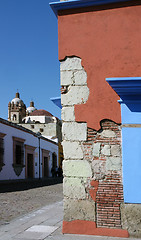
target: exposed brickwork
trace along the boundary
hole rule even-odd
[[[114,140],[114,143],[115,142],[119,144],[120,144],[121,140],[121,133],[119,127],[121,126],[109,120],[103,120],[101,123],[101,129],[98,131],[94,130],[90,128],[88,128],[87,132],[88,136],[87,139],[88,143],[90,141],[96,141],[96,140],[104,142],[103,141],[103,140],[109,143],[109,138],[102,138],[100,134],[103,130],[111,130],[115,132],[116,134],[116,138],[111,140],[113,141]],[[100,137],[97,137],[97,133],[98,135]]]
[[[100,182],[99,183],[96,200],[97,204],[97,227],[104,227],[121,228],[121,222],[120,205],[122,201],[123,203],[123,189],[121,181],[121,177],[118,173],[114,172],[110,175],[107,175],[105,180]]]
[[[94,130],[90,128],[87,129],[87,141],[83,143],[84,154],[84,158],[90,160],[88,161],[97,160],[105,160],[105,158],[103,154],[102,154],[98,157],[92,157],[92,147],[93,143],[97,143],[97,142],[101,143],[101,147],[104,147],[105,144],[112,145],[119,145],[121,148],[121,135],[120,126],[113,122],[108,120],[106,120],[101,122],[101,129],[98,131]],[[104,130],[109,130],[114,131],[116,135],[114,138],[110,138],[104,137],[101,136],[101,132]]]
[[[120,161],[119,160],[121,156],[121,131],[120,126],[113,122],[108,120],[106,120],[101,123],[101,129],[98,131],[88,128],[87,133],[87,142],[84,142],[83,145],[84,158],[91,162],[93,171],[93,181],[91,181],[89,188],[89,192],[90,196],[96,203],[96,223],[97,227],[116,228],[121,228],[121,222],[120,205],[123,201],[123,196],[122,175],[120,166],[120,162],[116,165],[113,166],[112,164],[115,164],[116,160]],[[109,167],[108,159],[112,159],[113,161]],[[98,182],[96,187],[91,183]],[[113,151],[116,149],[118,151]]]

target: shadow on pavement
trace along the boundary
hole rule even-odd
[[[22,191],[30,189],[42,187],[52,185],[58,184],[63,182],[63,178],[61,177],[56,177],[52,178],[36,179],[21,180],[5,181],[0,181],[0,193],[10,192],[17,191]]]

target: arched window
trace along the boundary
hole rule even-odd
[[[17,119],[17,117],[15,113],[13,116],[13,121],[16,121]]]

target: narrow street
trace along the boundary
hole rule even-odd
[[[62,234],[63,208],[63,202],[62,183],[48,183],[48,186],[44,186],[46,182],[37,181],[37,182],[34,181],[29,183],[24,184],[18,183],[18,186],[14,185],[10,186],[6,185],[5,188],[5,193],[2,184],[0,187],[0,225],[0,240],[100,240],[118,240],[120,239],[125,240],[128,238],[111,237],[103,236],[99,236],[67,234]],[[130,238],[130,240],[137,240],[134,238]],[[14,191],[12,191],[12,186],[13,186]]]
[[[1,191],[0,196],[0,225],[1,225],[5,224],[14,219],[18,217],[24,216],[24,215],[40,208],[47,205],[60,201],[62,201],[63,197],[62,188],[62,183],[50,185],[48,186],[41,186],[37,183],[37,188],[34,182],[33,184],[30,184],[30,188],[28,189],[22,186],[15,190],[15,186],[13,186],[13,192],[11,186],[11,192],[7,185],[6,187],[5,185],[5,193],[1,185],[0,188]],[[21,188],[20,190],[18,189]]]

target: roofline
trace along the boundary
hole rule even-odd
[[[49,112],[47,110],[44,110],[44,109],[35,109],[33,112],[30,113],[29,116],[38,116],[39,117],[39,116],[47,116],[48,117],[49,116],[49,117],[55,117]],[[32,115],[32,114],[36,114],[36,113],[41,112],[41,111],[49,113],[50,115]],[[31,115],[30,115],[31,114]]]
[[[4,124],[17,129],[28,133],[33,135],[34,136],[38,138],[38,137],[37,133],[34,132],[20,125],[16,124],[12,122],[10,122],[7,120],[0,118],[0,123]],[[46,138],[43,136],[41,136],[40,139],[42,139],[52,143],[56,145],[57,145],[59,144],[51,140]]]
[[[66,1],[62,1],[54,2],[49,3],[51,8],[52,8],[52,9],[56,16],[58,15],[58,11],[63,10],[71,9],[82,8],[93,6],[97,6],[102,5],[114,3],[123,2],[134,1],[132,0],[70,0]]]
[[[58,145],[58,143],[54,141],[43,136],[41,136],[41,140],[42,139],[49,142],[54,144],[57,145]],[[37,138],[37,135],[36,136]]]

